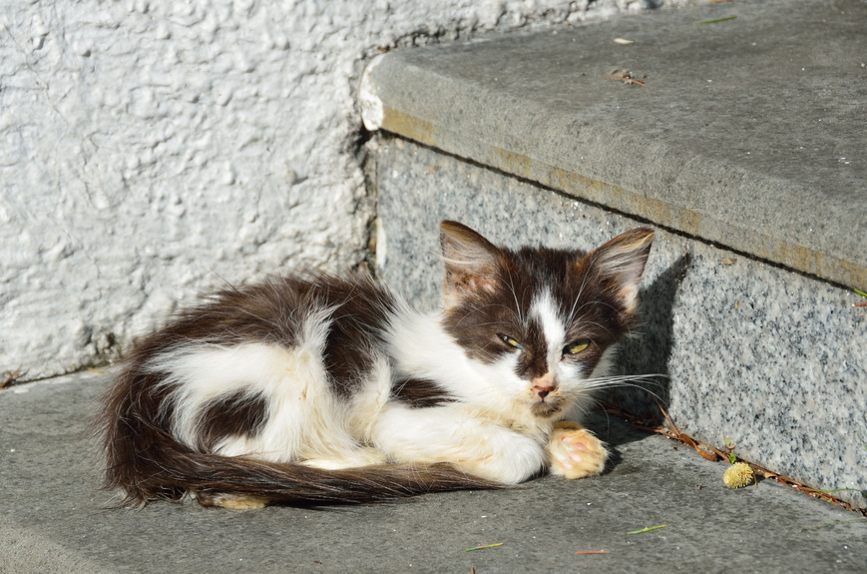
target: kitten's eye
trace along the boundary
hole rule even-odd
[[[523,346],[515,339],[509,336],[500,334],[498,335],[503,342],[512,347],[523,351]]]
[[[589,339],[580,339],[575,341],[564,347],[563,351],[565,355],[576,355],[588,348],[591,342]]]

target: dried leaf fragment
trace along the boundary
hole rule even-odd
[[[23,365],[20,365],[14,372],[10,371],[5,371],[3,374],[3,379],[0,383],[0,389],[4,389],[12,386],[17,383],[18,379],[23,376],[27,374],[27,369],[22,374],[21,371]]]
[[[718,458],[717,454],[709,447],[702,443],[696,443],[695,448],[698,453],[705,459],[711,461],[716,461]]]
[[[644,82],[638,79],[635,74],[626,69],[619,70],[613,68],[605,78],[608,79],[618,80],[628,85],[638,85],[646,88],[647,86]],[[641,77],[646,79],[646,73]]]

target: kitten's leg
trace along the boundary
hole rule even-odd
[[[600,474],[604,468],[609,453],[605,448],[602,442],[585,429],[576,423],[569,421],[560,421],[555,424],[547,446],[545,450],[549,463],[550,473],[571,479]]]
[[[530,478],[545,467],[545,456],[542,437],[537,439],[484,419],[480,419],[460,407],[453,406],[411,409],[398,405],[390,405],[382,413],[376,423],[373,435],[375,446],[384,451],[394,462],[428,464],[445,462],[453,464],[469,474],[506,484],[516,484]]]

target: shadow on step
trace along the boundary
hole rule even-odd
[[[642,290],[638,309],[640,321],[638,331],[622,343],[617,369],[618,373],[634,375],[626,384],[611,389],[599,396],[600,402],[649,422],[654,421],[659,425],[664,419],[653,397],[665,408],[668,403],[670,385],[668,364],[673,350],[673,317],[677,291],[689,268],[689,254],[684,254],[654,280],[651,285]],[[613,415],[600,410],[587,421],[589,427],[612,448],[612,460],[609,468],[617,465],[619,460],[616,446],[645,438],[647,434],[630,426],[612,421]]]

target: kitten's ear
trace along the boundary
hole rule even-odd
[[[582,265],[586,263],[590,265],[596,276],[600,280],[615,292],[615,297],[621,302],[626,313],[633,313],[637,304],[638,284],[645,267],[654,235],[654,231],[646,228],[638,228],[619,235],[582,259]]]
[[[459,304],[466,298],[482,291],[492,292],[497,289],[499,282],[496,276],[496,270],[505,260],[504,252],[473,230],[457,222],[443,221],[440,226],[440,238],[445,267],[444,291],[443,292],[445,308],[449,309]]]

